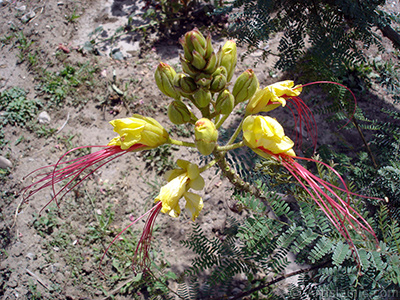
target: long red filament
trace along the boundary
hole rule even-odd
[[[351,246],[354,246],[350,235],[345,225],[346,222],[350,224],[354,229],[361,233],[361,229],[366,231],[375,237],[377,245],[379,242],[373,229],[363,217],[353,208],[349,205],[350,195],[365,198],[379,199],[380,198],[369,197],[350,192],[344,180],[336,170],[330,166],[322,162],[312,159],[300,157],[293,157],[282,153],[278,154],[275,154],[268,150],[261,147],[259,149],[273,157],[279,160],[282,164],[299,183],[312,198],[320,208],[327,216],[330,221],[345,238]],[[310,161],[324,165],[328,168],[338,177],[344,188],[341,188],[327,182],[313,174],[297,162],[294,159],[298,159]],[[344,201],[335,191],[335,189],[346,193],[348,201]],[[328,195],[328,191],[332,196]]]
[[[42,167],[28,174],[28,176],[44,169],[51,168],[53,169],[50,171],[38,174],[34,177],[41,177],[39,180],[28,186],[23,189],[23,196],[25,201],[44,188],[51,186],[53,191],[53,197],[41,210],[41,212],[54,200],[58,206],[58,201],[62,199],[67,193],[104,165],[128,152],[136,150],[145,146],[141,144],[137,144],[123,151],[119,146],[84,146],[75,148],[67,152],[58,160],[56,164]],[[98,148],[97,147],[106,148],[87,155],[63,162],[62,159],[72,152],[84,148]],[[66,179],[70,179],[57,193],[54,185]],[[90,167],[98,165],[81,179],[77,181],[78,176]],[[57,168],[62,165],[67,165],[61,168]],[[98,163],[102,161],[103,161],[99,166]],[[60,198],[57,200],[60,195]]]

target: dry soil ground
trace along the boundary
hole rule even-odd
[[[45,108],[51,119],[48,125],[39,125],[36,119],[29,129],[25,126],[7,126],[4,131],[7,144],[0,153],[13,164],[1,184],[0,223],[1,238],[0,245],[0,298],[5,299],[36,299],[40,293],[43,299],[101,299],[132,276],[131,268],[122,264],[130,262],[132,247],[127,261],[120,259],[121,266],[114,264],[115,258],[123,256],[117,248],[103,262],[103,275],[98,271],[99,258],[116,233],[151,207],[152,199],[162,183],[156,169],[149,168],[141,154],[127,154],[95,172],[86,183],[60,203],[60,208],[51,206],[38,217],[39,210],[51,199],[51,190],[42,191],[23,204],[19,191],[33,179],[23,179],[26,174],[42,166],[54,163],[68,149],[74,146],[93,145],[104,145],[115,136],[108,121],[135,113],[139,113],[153,117],[170,129],[175,137],[184,139],[188,128],[170,126],[166,114],[167,99],[156,87],[152,74],[161,60],[177,68],[180,46],[174,41],[153,44],[151,34],[144,40],[140,34],[131,34],[116,44],[104,43],[98,45],[98,54],[94,55],[80,49],[89,39],[88,35],[102,24],[101,38],[111,37],[119,26],[126,24],[128,15],[142,13],[143,2],[139,1],[96,0],[82,1],[69,0],[55,1],[36,0],[32,1],[10,1],[0,0],[0,35],[2,39],[0,51],[0,91],[19,86],[28,92],[28,98],[41,100],[45,107],[56,101],[54,94],[44,91],[43,84],[60,77],[67,86],[63,100],[69,104],[60,109],[55,105]],[[159,262],[167,259],[173,272],[179,273],[189,265],[192,254],[178,243],[186,238],[192,229],[190,218],[184,214],[176,220],[161,214],[157,220],[156,237],[154,241],[155,259]],[[197,221],[205,231],[212,236],[222,227],[231,211],[229,185],[212,169],[206,173],[206,189],[201,193],[205,200],[205,208]],[[262,85],[278,80],[271,72],[273,62],[259,64],[254,69]],[[200,163],[197,151],[173,150],[168,162],[181,158]],[[239,64],[236,75],[258,62],[260,53],[255,53]],[[129,242],[141,229],[139,224],[120,241],[122,249],[129,249]],[[51,136],[38,137],[38,125],[56,129]],[[133,21],[136,27],[145,24],[137,14]],[[133,295],[116,294],[116,299],[131,299]],[[330,127],[321,120],[320,133]],[[215,49],[225,41],[215,38]],[[67,74],[63,73],[69,66],[76,71]],[[72,84],[74,76],[83,82]],[[332,137],[321,136],[323,143]],[[112,278],[112,274],[119,274],[118,281]],[[393,49],[388,42],[388,53]],[[84,79],[83,73],[92,73]],[[119,94],[119,90],[126,91],[124,95]],[[268,47],[274,47],[274,41]]]

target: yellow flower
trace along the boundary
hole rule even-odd
[[[273,110],[281,105],[284,107],[286,104],[286,99],[291,97],[298,96],[301,92],[303,88],[296,86],[294,88],[294,82],[290,80],[279,82],[268,86],[261,90],[258,90],[255,94],[250,100],[246,108],[246,112],[250,114],[256,114],[262,111],[267,112]]]
[[[275,119],[270,117],[256,116],[248,116],[243,123],[243,136],[245,144],[254,150],[258,154],[265,157],[267,153],[257,150],[260,149],[265,149],[275,154],[283,153],[291,156],[295,156],[295,153],[292,148],[294,145],[293,141],[285,135],[283,128],[279,122]]]
[[[114,126],[114,131],[120,135],[111,140],[108,145],[111,146],[120,146],[124,150],[129,148],[136,144],[141,144],[146,146],[150,148],[154,148],[163,144],[168,140],[169,136],[167,132],[155,119],[136,114],[129,118],[118,119],[110,121],[110,125]]]
[[[191,216],[193,222],[198,216],[203,207],[203,199],[198,195],[187,191],[191,188],[195,190],[201,190],[204,186],[204,179],[200,176],[200,172],[198,166],[187,161],[178,159],[177,164],[182,169],[176,169],[166,172],[166,178],[169,183],[162,187],[158,196],[156,197],[155,202],[162,201],[162,207],[161,212],[166,213],[173,217],[179,217],[181,210],[179,205],[179,201],[183,196],[186,201],[186,208]]]

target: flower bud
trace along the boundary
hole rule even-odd
[[[192,45],[193,49],[194,50],[200,53],[200,55],[204,56],[206,52],[206,40],[200,31],[196,28],[186,34],[187,35],[186,37],[187,43]]]
[[[206,39],[206,52],[204,57],[208,60],[214,52],[214,50],[212,46],[211,37],[211,35],[208,35]]]
[[[170,66],[169,65],[162,62],[158,65],[158,66],[155,72],[155,77],[156,83],[161,92],[168,96],[174,98],[179,100],[180,96],[177,92],[174,87],[174,81],[176,74],[175,70]]]
[[[188,123],[189,122],[191,118],[191,114],[189,110],[185,104],[183,102],[175,100],[175,101],[171,102],[168,107],[168,116],[171,122],[176,125]]]
[[[209,74],[200,73],[195,77],[195,81],[196,85],[202,87],[206,89],[209,89],[212,79],[212,76]]]
[[[183,97],[187,97],[191,95],[197,90],[197,86],[193,79],[190,77],[184,74],[180,73],[175,76],[175,79],[174,84],[175,88]]]
[[[228,74],[226,68],[222,66],[218,67],[212,74],[213,78],[214,77],[218,75],[222,75],[221,74],[225,76],[226,78]]]
[[[197,75],[199,71],[194,68],[190,63],[189,61],[184,58],[185,57],[180,56],[180,60],[183,72],[189,75],[190,76],[195,76]]]
[[[199,108],[203,108],[209,105],[210,102],[212,97],[211,92],[202,88],[200,88],[193,94],[194,104]]]
[[[234,107],[234,96],[228,91],[230,90],[225,89],[224,91],[219,94],[217,99],[215,109],[217,113],[226,114],[230,114],[232,111]],[[224,75],[219,75],[222,76]]]
[[[119,136],[111,140],[108,145],[113,146],[120,146],[122,150],[128,149],[135,144],[141,144],[153,148],[166,143],[169,137],[168,133],[155,119],[135,114],[130,118],[116,119],[109,122],[114,127],[114,131],[119,134]]]
[[[205,67],[207,62],[204,58],[199,52],[195,51],[192,52],[193,58],[193,59],[191,63],[196,69],[201,70]]]
[[[222,91],[225,87],[227,82],[226,79],[227,78],[223,75],[221,74],[214,77],[211,83],[210,90],[210,91],[214,93]]]
[[[206,118],[202,118],[197,121],[195,125],[195,142],[196,146],[200,153],[204,155],[208,155],[212,153],[217,144],[218,132],[213,122]]]
[[[259,83],[257,78],[253,70],[249,69],[248,69],[239,76],[236,81],[233,88],[232,93],[235,98],[235,105],[236,105],[251,98],[256,92],[259,87]]]
[[[232,40],[228,40],[225,44],[220,50],[218,53],[218,57],[219,65],[225,67],[227,71],[228,75],[227,76],[227,81],[228,83],[232,79],[237,62],[237,52],[236,43]]]
[[[218,66],[217,61],[217,57],[214,52],[213,52],[208,60],[206,65],[203,70],[204,73],[210,74],[214,72]]]

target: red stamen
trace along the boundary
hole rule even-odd
[[[39,180],[28,186],[23,189],[24,202],[44,188],[51,186],[53,191],[53,198],[41,209],[40,213],[53,201],[55,201],[58,207],[58,201],[62,199],[66,194],[101,167],[124,154],[128,152],[136,150],[146,146],[141,144],[136,144],[129,148],[130,149],[123,150],[118,146],[84,146],[75,148],[67,152],[58,160],[56,164],[42,167],[28,174],[26,177],[31,175],[41,170],[49,168],[54,168],[50,171],[38,174],[34,177],[41,177]],[[72,152],[84,148],[95,148],[98,147],[106,148],[90,154],[77,158],[63,162],[61,162],[62,159]],[[54,185],[66,179],[70,179],[57,193]],[[87,168],[97,165],[97,166],[82,178],[83,179],[78,180],[78,176],[81,175]],[[62,165],[67,165],[61,168],[57,168]],[[76,179],[78,181],[72,185],[72,184]],[[57,202],[58,195],[60,197]],[[103,162],[99,165],[96,164]]]
[[[355,252],[355,247],[345,224],[346,223],[350,224],[356,231],[360,232],[363,230],[373,235],[378,246],[379,242],[373,229],[368,223],[355,209],[350,206],[350,195],[364,198],[379,199],[379,198],[363,196],[349,191],[344,180],[336,170],[330,166],[322,162],[312,159],[300,157],[294,157],[283,153],[275,154],[261,146],[259,149],[275,158],[279,160],[282,164],[307,192],[326,215],[330,221],[346,240]],[[310,161],[324,165],[332,171],[339,179],[345,188],[343,189],[325,181],[312,173],[294,160],[299,159]],[[334,190],[345,192],[347,196],[347,202],[342,199]],[[326,193],[329,192],[333,197]],[[360,233],[364,238],[366,236]]]
[[[154,224],[157,217],[162,208],[162,202],[160,201],[151,209],[151,213],[146,221],[142,234],[135,251],[134,260],[134,270],[136,264],[141,267],[142,270],[146,270],[150,268],[150,261],[149,252],[150,248]]]
[[[154,223],[162,207],[162,202],[158,202],[155,206],[132,222],[119,233],[118,233],[107,247],[100,260],[99,269],[100,273],[104,275],[100,268],[103,260],[106,254],[108,253],[109,249],[122,234],[129,228],[140,220],[146,216],[150,214],[149,218],[146,221],[143,231],[142,235],[138,243],[137,247],[135,251],[134,262],[135,262],[139,253],[139,261],[140,259],[139,265],[144,269],[149,268],[149,257],[148,252],[149,252],[153,229]]]
[[[310,85],[321,84],[321,83],[323,84],[327,83],[328,84],[332,84],[340,86],[344,88],[348,91],[349,91],[352,96],[354,100],[354,108],[352,113],[350,117],[349,116],[349,121],[343,126],[340,128],[344,128],[351,120],[353,118],[356,111],[357,104],[357,100],[354,93],[347,87],[344,85],[336,82],[328,81],[315,81],[317,82],[313,82],[301,85],[294,88],[294,90],[296,89],[305,87]]]

